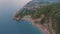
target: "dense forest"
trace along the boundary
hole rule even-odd
[[[41,22],[42,24],[47,23],[48,23],[48,29],[50,30],[50,34],[52,34],[51,30],[52,31],[53,28],[56,32],[56,34],[59,34],[60,32],[60,3],[53,3],[53,4],[45,6],[40,7],[36,13],[35,11],[34,15],[33,13],[31,17],[34,18],[39,18],[41,14],[44,14],[45,15],[45,19],[44,17]],[[51,25],[53,25],[49,27],[49,24]],[[52,27],[52,29],[50,28]],[[50,20],[50,21],[49,22],[49,20]],[[46,23],[46,21],[47,21],[47,22]],[[50,24],[50,23],[51,23],[52,24]]]

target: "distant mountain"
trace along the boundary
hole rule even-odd
[[[46,0],[47,1],[43,0],[33,0],[29,2],[24,6],[29,6],[36,5],[45,4],[43,3],[48,4],[51,2],[49,2]]]
[[[33,0],[29,2],[25,5],[25,7],[35,5],[36,6],[37,5],[44,4],[48,4],[53,3],[60,2],[60,0]]]

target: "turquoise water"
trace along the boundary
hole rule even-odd
[[[16,6],[12,4],[7,4],[9,5],[4,6],[6,5],[2,6],[1,5],[0,12],[0,34],[41,34],[40,30],[39,30],[35,27],[32,26],[32,24],[29,24],[28,21],[22,20],[18,22],[14,21],[12,18],[13,13],[17,11],[18,8],[19,10],[19,7],[16,7]]]

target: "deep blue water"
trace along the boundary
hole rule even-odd
[[[41,34],[40,30],[39,30],[35,27],[31,25],[33,24],[29,24],[28,21],[24,21],[24,20],[17,22],[12,19],[12,17],[13,13],[17,11],[20,7],[16,7],[15,5],[10,4],[8,5],[4,6],[6,5],[2,6],[1,5],[0,12],[0,34]]]

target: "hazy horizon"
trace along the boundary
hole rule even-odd
[[[9,11],[13,9],[16,11],[23,7],[24,5],[30,1],[31,0],[0,0],[0,12],[1,16],[0,14],[1,17],[4,13],[8,12],[12,12],[13,11]]]
[[[31,0],[0,0],[0,6],[1,8],[7,6],[11,6],[22,7],[28,2]]]

